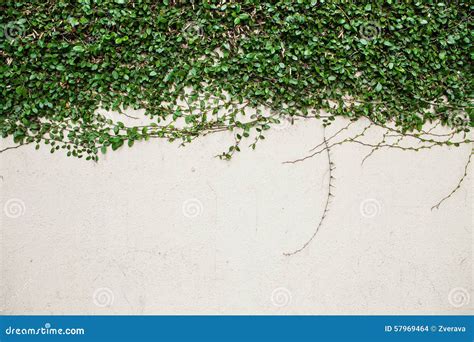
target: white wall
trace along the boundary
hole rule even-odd
[[[1,286],[4,312],[10,314],[461,314],[472,313],[473,280],[472,275],[472,184],[469,176],[459,190],[437,210],[431,211],[431,206],[453,189],[462,174],[471,146],[450,149],[440,148],[416,153],[393,150],[378,151],[361,166],[361,160],[370,150],[359,145],[345,145],[332,150],[335,166],[335,194],[325,223],[312,243],[299,254],[287,258],[283,253],[297,249],[312,235],[321,214],[327,190],[327,160],[324,154],[301,163],[288,165],[281,162],[303,156],[322,139],[322,130],[317,121],[301,121],[293,126],[271,131],[255,151],[245,149],[228,163],[213,157],[228,147],[229,135],[221,134],[205,137],[184,148],[164,141],[150,141],[109,154],[97,164],[67,157],[61,153],[50,155],[48,147],[37,151],[28,146],[0,154]],[[353,132],[365,125],[358,121]],[[328,129],[328,135],[336,130],[336,126]],[[381,132],[369,133],[375,139]]]

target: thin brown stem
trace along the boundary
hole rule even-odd
[[[329,209],[330,200],[333,195],[332,192],[334,176],[333,175],[333,171],[335,168],[331,158],[330,152],[330,148],[327,142],[325,135],[324,136],[324,141],[325,149],[327,153],[327,157],[329,169],[328,174],[329,172],[328,181],[328,191],[323,212],[318,224],[314,232],[308,241],[303,244],[300,248],[292,252],[283,253],[286,256],[291,256],[296,254],[300,252],[306,248],[312,242],[322,226],[328,213]]]

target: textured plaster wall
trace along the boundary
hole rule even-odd
[[[453,189],[462,174],[471,146],[437,149],[417,153],[394,150],[379,150],[361,166],[361,160],[370,150],[359,145],[346,145],[333,149],[335,195],[325,222],[313,242],[299,254],[287,258],[283,253],[295,250],[311,237],[322,212],[327,192],[327,160],[324,154],[297,164],[281,163],[301,156],[322,140],[322,129],[316,121],[301,121],[292,126],[283,125],[270,133],[255,151],[245,149],[228,163],[213,157],[229,146],[229,134],[217,134],[203,138],[184,148],[164,141],[150,141],[106,155],[98,164],[70,158],[61,153],[50,155],[48,147],[37,151],[28,146],[0,154],[1,294],[3,312],[9,314],[463,314],[472,313],[473,279],[472,183],[469,176],[457,193],[437,210],[431,211],[430,207]],[[375,130],[368,136],[377,139],[382,132]],[[364,123],[359,121],[351,131],[360,130]],[[336,125],[328,129],[328,135],[338,129]]]

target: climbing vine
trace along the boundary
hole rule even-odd
[[[201,136],[215,132],[232,131],[235,141],[230,148],[224,147],[221,157],[229,160],[245,140],[253,149],[266,132],[281,121],[305,118],[319,119],[326,126],[339,117],[352,122],[361,118],[369,119],[370,125],[387,128],[386,136],[415,137],[423,144],[413,149],[470,142],[468,133],[473,124],[472,95],[472,15],[473,5],[468,2],[408,1],[389,1],[371,2],[314,0],[310,1],[214,1],[86,0],[66,1],[56,0],[28,1],[15,0],[0,3],[0,130],[3,138],[12,137],[17,144],[49,145],[50,151],[65,150],[68,156],[98,160],[101,153],[133,145],[135,141],[159,138],[188,143]],[[127,108],[144,110],[149,122],[141,125],[126,125],[121,118]],[[424,131],[427,123],[447,126],[451,133],[441,136]],[[370,147],[375,151],[389,145],[404,147],[384,140]],[[343,142],[329,139],[315,153]],[[114,119],[101,114],[99,108],[119,112]],[[361,143],[355,136],[342,141]]]

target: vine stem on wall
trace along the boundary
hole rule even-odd
[[[27,141],[26,143],[22,143],[17,145],[4,148],[0,150],[0,153],[6,152],[6,151],[19,148],[23,146],[25,146],[29,144]]]
[[[467,176],[468,175],[469,167],[474,150],[471,150],[468,158],[464,167],[464,172],[460,179],[459,180],[456,186],[449,194],[444,197],[436,204],[431,208],[431,210],[435,209],[439,209],[440,205],[445,201],[451,197],[461,186],[464,180]]]
[[[335,179],[333,175],[333,170],[336,168],[331,158],[330,149],[324,132],[324,138],[323,144],[325,145],[325,149],[327,153],[328,167],[328,174],[329,172],[328,181],[328,190],[323,212],[318,224],[317,225],[315,230],[309,240],[304,243],[300,248],[292,252],[282,253],[286,256],[291,256],[296,254],[302,251],[307,247],[308,247],[315,237],[322,226],[329,211],[329,207],[332,196],[333,198],[332,189],[334,188],[333,181]]]

